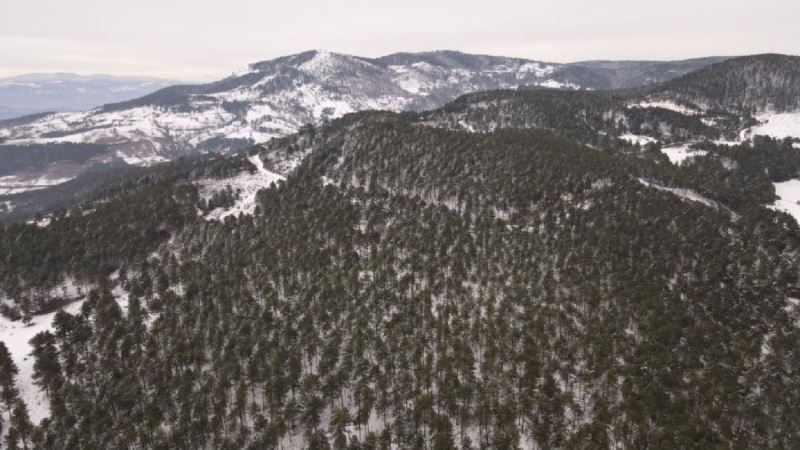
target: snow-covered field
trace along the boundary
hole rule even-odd
[[[168,101],[134,105],[120,109],[105,109],[51,114],[29,123],[0,127],[0,134],[9,144],[78,143],[124,144],[120,148],[127,163],[140,165],[157,162],[157,157],[169,158],[209,141],[219,146],[220,139],[246,139],[262,144],[272,138],[291,134],[307,123],[320,123],[352,112],[372,109],[398,111],[437,104],[424,102],[433,97],[439,102],[443,93],[451,97],[474,91],[501,88],[514,88],[521,84],[540,84],[551,87],[578,87],[546,79],[557,66],[533,61],[500,59],[496,63],[475,67],[454,61],[442,63],[412,60],[403,64],[383,65],[373,60],[321,51],[309,55],[303,54],[285,58],[283,64],[275,61],[254,64],[224,80],[232,88],[222,91],[203,89],[178,95]],[[129,148],[131,142],[138,145],[137,152]],[[145,146],[149,153],[141,154]]]
[[[672,101],[660,101],[656,100],[654,101],[646,101],[630,104],[629,107],[644,108],[658,108],[665,109],[681,113],[687,115],[694,115],[702,113],[702,111],[698,109],[684,105],[682,105]]]
[[[536,83],[539,86],[548,88],[559,89],[573,89],[575,90],[580,89],[580,86],[572,83],[566,82],[567,83],[552,79],[549,79],[544,81]]]
[[[34,316],[30,323],[26,324],[22,321],[11,321],[0,315],[0,341],[4,342],[19,370],[16,382],[21,397],[28,407],[31,420],[37,424],[44,418],[48,416],[50,411],[49,403],[41,389],[33,383],[33,357],[29,355],[32,349],[28,342],[38,333],[52,329],[52,323],[57,311],[42,315]],[[75,298],[81,293],[81,289],[70,281],[52,292],[59,293],[67,298]],[[78,313],[85,300],[81,299],[67,305],[63,310],[72,314]]]
[[[748,134],[751,136],[756,135],[765,135],[780,139],[788,137],[800,138],[800,112],[792,112],[788,113],[764,113],[756,116],[756,118],[761,124],[751,128]]]
[[[796,179],[791,180],[779,183],[774,183],[776,194],[780,198],[770,206],[774,209],[784,211],[790,214],[800,223],[800,180]]]
[[[708,152],[704,150],[692,150],[688,144],[686,145],[679,145],[667,147],[663,147],[661,150],[669,159],[671,163],[679,165],[683,163],[687,158],[706,155]]]

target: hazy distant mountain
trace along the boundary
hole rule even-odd
[[[0,120],[45,111],[75,111],[88,109],[108,103],[123,101],[149,94],[157,90],[177,83],[176,81],[147,77],[120,77],[104,75],[80,75],[68,73],[55,73],[51,74],[30,74],[0,79]]]
[[[41,111],[35,109],[15,108],[0,105],[0,120],[5,120],[24,116],[34,114]]]
[[[633,87],[662,82],[681,76],[718,62],[728,59],[727,57],[708,57],[702,58],[674,61],[584,61],[565,65],[554,73],[552,78],[562,83],[569,84],[575,84],[596,89],[616,89]]]

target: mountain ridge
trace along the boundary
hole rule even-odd
[[[60,146],[65,143],[106,145],[107,153],[84,163],[88,165],[115,162],[129,164],[152,164],[199,152],[225,152],[293,133],[307,124],[320,124],[349,113],[365,110],[412,111],[434,110],[465,94],[532,87],[588,91],[592,82],[596,86],[625,83],[637,84],[645,79],[670,77],[691,79],[691,74],[680,74],[698,66],[725,64],[723,56],[670,62],[658,61],[586,62],[582,65],[567,65],[515,58],[470,54],[449,50],[414,53],[396,53],[374,59],[315,50],[252,63],[245,69],[213,83],[175,85],[129,101],[108,104],[90,111],[29,116],[9,122],[0,122],[0,139],[16,150],[32,145]],[[737,112],[707,113],[694,117],[679,108],[648,100],[647,94],[656,86],[665,86],[666,81],[647,87],[633,87],[609,91],[612,98],[603,111],[597,109],[593,114],[613,114],[625,110],[618,118],[630,122],[621,127],[608,121],[597,130],[614,135],[627,132],[642,142],[659,139],[674,142],[690,138],[740,140],[739,134],[754,125]],[[66,168],[56,164],[59,180],[78,175],[87,166],[72,165]],[[17,183],[50,176],[41,172],[19,173]],[[774,128],[792,118],[782,118],[770,125]],[[626,106],[618,106],[617,101],[628,101]]]

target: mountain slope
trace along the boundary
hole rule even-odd
[[[774,54],[766,54],[736,58],[713,64],[697,71],[654,86],[643,88],[633,92],[648,99],[662,99],[691,104],[706,110],[721,110],[735,113],[788,112],[800,110],[800,57]]]
[[[530,85],[593,89],[601,85],[560,81],[552,74],[568,66],[520,59],[466,54],[448,51],[417,53],[401,53],[373,59],[315,51],[311,51],[254,64],[246,70],[214,83],[194,86],[173,86],[135,100],[108,105],[88,112],[69,114],[57,114],[12,126],[0,126],[0,137],[17,144],[71,142],[113,145],[113,152],[138,161],[168,158],[192,152],[230,149],[290,133],[307,123],[319,123],[347,113],[366,109],[417,110],[438,107],[464,93]],[[626,85],[628,77],[614,81],[614,85]],[[660,77],[669,77],[673,72],[667,69]]]
[[[655,108],[650,109],[630,107],[612,92],[602,92],[534,89],[530,90],[505,90],[468,94],[439,109],[421,113],[421,120],[435,126],[485,132],[500,129],[546,129],[587,144],[598,144],[609,137],[613,138],[629,135],[641,136],[666,143],[720,138],[719,131],[703,123],[700,119],[667,110]]]
[[[48,224],[15,224],[0,229],[0,288],[10,307],[35,309],[50,304],[49,289],[71,279],[88,288],[79,313],[57,315],[54,329],[32,343],[41,381],[37,386],[54,406],[47,420],[26,429],[9,419],[9,428],[39,447],[326,448],[332,446],[470,448],[796,448],[800,332],[797,304],[800,230],[790,217],[764,207],[774,197],[765,168],[800,164],[790,145],[768,141],[745,147],[712,149],[695,164],[672,165],[657,151],[587,147],[549,131],[512,128],[522,120],[508,119],[509,128],[477,133],[438,128],[420,120],[423,115],[363,111],[271,142],[244,155],[212,156],[145,168],[93,200],[53,216]],[[221,210],[239,211],[251,192],[237,193],[233,186],[247,176],[263,184],[247,214],[226,216]],[[283,167],[285,178],[254,176]],[[203,198],[212,182],[220,195]]]
[[[86,142],[114,145],[116,151],[131,157],[171,157],[192,152],[232,148],[291,133],[306,123],[319,123],[347,113],[366,109],[405,110],[438,106],[465,92],[533,83],[550,70],[550,66],[532,62],[505,58],[476,57],[452,53],[424,54],[411,58],[397,55],[375,60],[318,51],[312,51],[251,65],[248,70],[207,85],[170,87],[132,101],[108,105],[85,113],[53,115],[30,123],[0,130],[0,134],[11,143]]]
[[[725,57],[709,57],[677,61],[584,61],[566,65],[554,72],[553,79],[566,83],[590,87],[594,89],[616,89],[629,88],[663,82],[693,72],[709,65],[729,59]]]

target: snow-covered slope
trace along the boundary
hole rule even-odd
[[[224,179],[207,179],[198,183],[201,197],[208,199],[216,192],[225,189],[230,188],[237,198],[235,204],[228,208],[215,208],[204,217],[209,220],[223,220],[228,216],[250,215],[254,213],[256,205],[256,195],[259,190],[267,188],[271,185],[285,179],[284,176],[265,168],[264,164],[258,154],[250,156],[249,160],[256,168],[255,173],[243,172],[233,177]]]
[[[745,131],[747,137],[755,135],[765,135],[780,139],[788,137],[795,138],[800,138],[800,111],[795,112],[777,113],[772,113],[768,112],[760,114],[755,117],[760,124]]]
[[[0,339],[8,348],[15,363],[19,370],[16,379],[16,384],[22,399],[27,405],[31,420],[37,424],[50,413],[49,403],[41,389],[33,383],[33,368],[34,358],[30,355],[32,348],[29,341],[40,332],[52,330],[52,322],[58,310],[45,314],[34,316],[28,324],[21,320],[12,321],[0,315]],[[67,312],[73,314],[78,313],[84,301],[82,288],[69,281],[50,291],[47,295],[56,296],[75,300],[62,309]],[[0,301],[5,301],[1,296]]]
[[[375,109],[398,111],[436,107],[466,92],[544,83],[557,65],[519,59],[466,55],[454,52],[391,55],[383,58],[370,59],[321,51],[311,51],[255,64],[218,82],[205,85],[170,87],[133,101],[109,105],[85,112],[53,114],[33,120],[0,125],[0,137],[6,138],[6,144],[57,143],[98,143],[113,146],[115,154],[124,159],[149,161],[157,157],[168,158],[196,151],[218,151],[264,141],[291,133],[308,123],[318,123],[356,111]]]
[[[772,206],[772,208],[786,212],[790,214],[800,223],[800,180],[796,179],[791,180],[774,184],[776,192],[776,194],[779,198]]]

